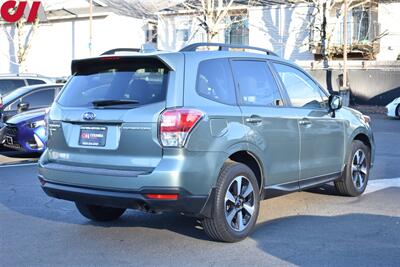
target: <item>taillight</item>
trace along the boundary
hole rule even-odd
[[[204,115],[201,111],[193,109],[175,108],[177,109],[170,109],[166,110],[160,115],[159,126],[159,134],[160,140],[162,145],[166,147],[183,147],[188,136],[191,131],[197,123]]]
[[[3,108],[3,98],[1,94],[0,95],[0,108]]]

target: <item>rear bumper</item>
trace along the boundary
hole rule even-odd
[[[81,162],[54,161],[50,159],[50,154],[57,154],[50,150],[46,150],[39,160],[38,169],[39,175],[48,182],[85,188],[109,189],[114,191],[131,192],[138,192],[144,188],[181,188],[192,195],[201,196],[209,195],[210,191],[215,185],[222,165],[227,156],[224,152],[193,152],[180,150],[170,151],[164,151],[164,155],[155,167],[148,166],[139,168],[134,166],[136,162],[132,160],[132,168],[117,168],[118,161],[118,157],[107,159],[107,165],[103,164],[95,166],[89,164],[85,164],[85,156],[81,157]],[[68,159],[69,153],[56,152],[61,156]],[[139,159],[145,163],[144,159]]]
[[[213,194],[209,196],[198,196],[192,195],[182,188],[146,188],[136,191],[116,191],[101,189],[88,188],[52,183],[44,180],[40,175],[39,179],[42,185],[42,188],[48,196],[65,200],[103,206],[134,209],[153,212],[161,212],[166,211],[182,213],[187,215],[199,217],[206,216],[209,214],[208,207],[211,205],[207,205],[208,200]],[[178,194],[178,198],[175,200],[162,200],[150,199],[146,197],[146,194]]]

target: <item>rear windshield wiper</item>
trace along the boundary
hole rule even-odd
[[[135,100],[99,100],[97,101],[93,101],[92,103],[94,107],[105,107],[109,106],[124,105],[139,104],[139,101]]]

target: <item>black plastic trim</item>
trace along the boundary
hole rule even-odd
[[[307,179],[297,181],[288,183],[265,187],[263,193],[264,199],[268,199],[285,195],[294,192],[304,190],[311,188],[330,182],[334,181],[338,179],[342,176],[342,172],[332,174],[314,177]]]
[[[209,196],[193,195],[181,188],[172,188],[150,187],[143,188],[137,191],[115,191],[89,188],[65,185],[49,182],[43,179],[43,177],[39,176],[42,188],[48,196],[70,201],[79,202],[96,205],[122,208],[137,209],[152,212],[159,212],[168,211],[181,213],[193,216],[200,217]],[[145,195],[150,193],[157,194],[177,194],[179,195],[177,200],[156,200],[147,198]]]

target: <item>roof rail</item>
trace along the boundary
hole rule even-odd
[[[270,55],[278,57],[278,55],[270,50],[262,48],[252,46],[240,45],[233,44],[217,43],[195,43],[187,46],[181,49],[180,52],[191,52],[196,51],[200,47],[218,47],[219,52],[220,51],[228,51],[231,49],[242,49],[260,51],[265,53],[268,55]]]
[[[138,52],[142,51],[138,48],[115,48],[117,49],[112,49],[105,52],[101,54],[101,56],[106,55],[114,55],[119,52]]]

